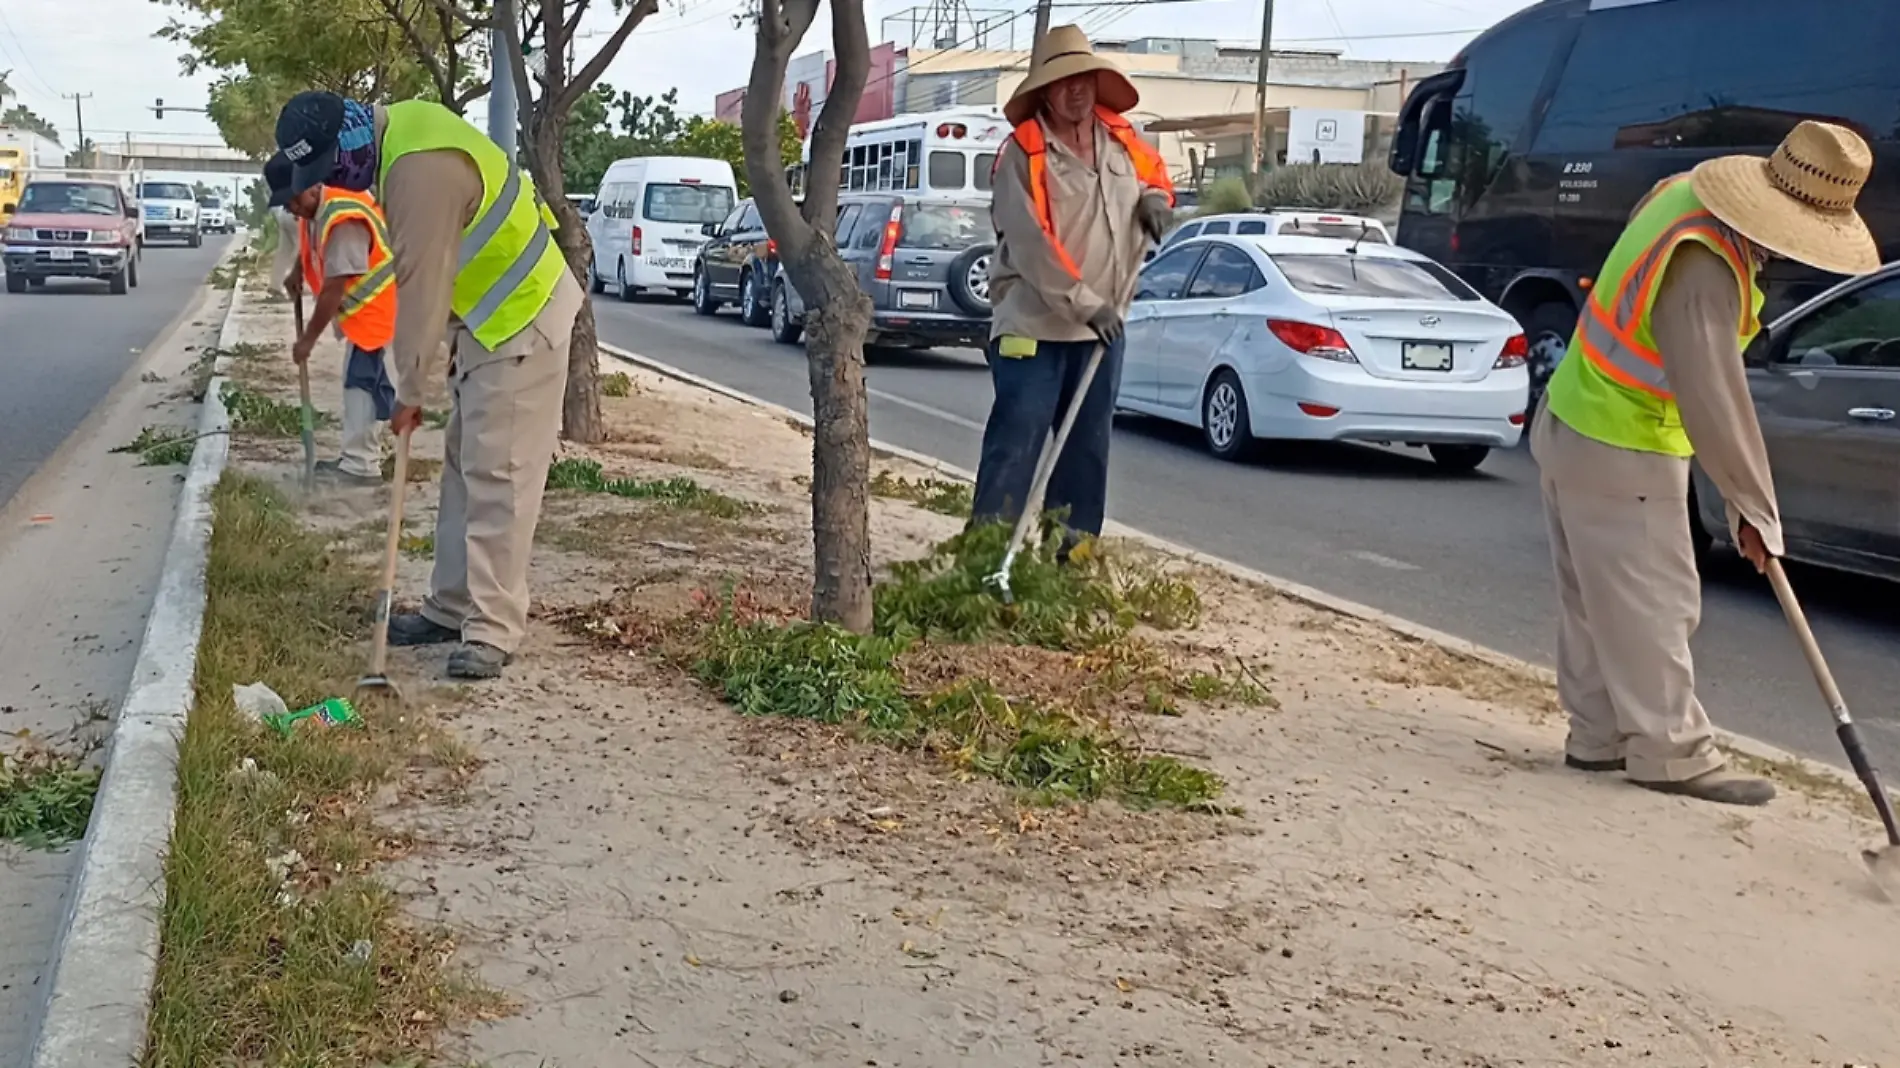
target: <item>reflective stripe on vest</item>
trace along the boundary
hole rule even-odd
[[[396,160],[413,153],[455,149],[472,160],[484,184],[480,207],[460,238],[451,305],[453,313],[482,346],[492,351],[529,325],[545,305],[568,265],[551,234],[555,221],[532,183],[498,146],[464,120],[431,101],[405,101],[385,107],[378,177],[379,189]]]
[[[1613,291],[1599,285],[1585,305],[1585,313],[1579,320],[1577,338],[1581,350],[1592,365],[1619,383],[1665,400],[1672,400],[1659,351],[1637,339],[1636,329],[1652,304],[1663,269],[1677,245],[1686,240],[1700,238],[1717,250],[1735,273],[1742,287],[1742,316],[1737,333],[1745,335],[1751,332],[1753,293],[1752,271],[1738,235],[1708,212],[1700,210],[1684,214],[1666,226],[1615,284]]]
[[[397,308],[395,266],[387,229],[379,208],[368,194],[324,187],[322,203],[313,219],[300,222],[300,251],[306,283],[313,293],[322,289],[325,251],[335,226],[346,221],[361,221],[369,231],[368,270],[354,279],[346,289],[337,312],[337,326],[344,336],[359,348],[372,351],[383,348],[393,340]]]
[[[1082,272],[1056,234],[1047,176],[1047,141],[1040,119],[1032,117],[1014,128],[1012,137],[1025,154],[1028,165],[1028,185],[1035,217],[1059,263],[1070,276],[1079,280]],[[1104,107],[1097,106],[1095,113],[1114,141],[1127,152],[1134,166],[1137,178],[1146,190],[1156,190],[1166,193],[1171,207],[1175,201],[1174,189],[1161,156],[1140,137],[1124,117]],[[992,176],[1001,159],[1000,152],[992,165]]]

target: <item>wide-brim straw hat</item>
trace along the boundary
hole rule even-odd
[[[1769,157],[1731,156],[1704,161],[1691,172],[1692,189],[1708,211],[1744,237],[1778,255],[1834,274],[1852,275],[1868,273],[1881,266],[1877,242],[1854,206],[1872,168],[1872,152],[1861,136],[1841,126],[1813,121],[1800,122]]]
[[[1133,109],[1139,102],[1139,94],[1130,80],[1110,61],[1095,54],[1085,33],[1076,25],[1063,25],[1050,28],[1034,49],[1028,74],[1016,88],[1004,107],[1004,113],[1011,125],[1019,125],[1035,115],[1039,107],[1043,90],[1057,82],[1079,75],[1095,73],[1098,81],[1097,103],[1119,114]]]

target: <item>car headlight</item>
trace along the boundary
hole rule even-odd
[[[90,239],[93,243],[108,244],[118,244],[121,236],[117,230],[91,230]]]
[[[33,231],[29,228],[14,228],[10,227],[5,230],[5,239],[12,241],[29,241],[33,239]]]

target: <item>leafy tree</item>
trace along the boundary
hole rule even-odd
[[[96,157],[96,144],[92,139],[86,138],[80,142],[79,146],[67,153],[64,164],[69,167],[82,168],[91,166]]]
[[[569,188],[580,191],[596,190],[608,165],[616,159],[654,155],[694,156],[724,160],[734,167],[740,196],[749,195],[740,128],[733,124],[697,116],[681,116],[677,109],[677,89],[657,96],[637,97],[602,83],[577,103],[564,139],[563,168]],[[785,166],[798,163],[803,145],[793,118],[782,111],[779,120],[780,155]],[[610,111],[619,115],[610,121]]]
[[[24,105],[15,105],[0,114],[0,127],[9,127],[33,132],[57,142],[61,140],[57,131],[53,124]],[[0,89],[4,89],[4,81],[0,79]]]

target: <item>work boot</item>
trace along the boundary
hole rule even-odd
[[[1593,773],[1623,772],[1627,765],[1623,757],[1601,760],[1585,760],[1566,753],[1564,758],[1565,766],[1571,769]]]
[[[1764,806],[1775,797],[1777,791],[1773,784],[1765,779],[1737,774],[1721,767],[1686,780],[1649,782],[1637,781],[1637,785],[1656,791],[1724,804],[1747,806]]]
[[[343,469],[339,460],[325,460],[317,462],[314,466],[316,474],[327,479],[351,486],[366,487],[380,487],[385,483],[379,474],[363,475]]]
[[[466,642],[450,656],[447,665],[447,673],[451,678],[472,679],[492,679],[500,676],[504,667],[510,662],[511,656],[498,648],[483,642]]]
[[[442,626],[418,613],[392,614],[388,622],[389,644],[393,646],[419,646],[448,643],[461,640],[461,634],[459,630]]]

